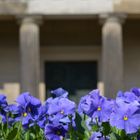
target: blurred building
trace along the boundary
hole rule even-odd
[[[20,92],[29,91],[34,95],[43,99],[45,99],[47,91],[59,87],[63,87],[72,93],[71,95],[79,97],[90,90],[98,87],[106,96],[111,97],[115,96],[116,92],[121,89],[125,90],[135,86],[135,87],[140,87],[140,0],[1,0],[0,3],[0,84],[1,92],[7,93],[10,100],[11,100],[17,96]]]

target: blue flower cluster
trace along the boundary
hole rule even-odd
[[[110,139],[110,136],[103,135],[103,130],[102,132],[103,127],[103,124],[107,123],[110,125],[107,127],[112,127],[112,130],[109,131],[113,131],[113,128],[116,128],[118,131],[121,130],[128,136],[130,137],[132,134],[136,136],[138,140],[139,134],[136,132],[139,132],[140,126],[140,89],[136,88],[134,88],[129,91],[123,93],[122,91],[118,92],[116,99],[108,99],[105,97],[101,96],[99,90],[94,90],[89,93],[89,94],[81,98],[81,100],[79,104],[78,110],[80,114],[84,114],[90,117],[90,121],[88,121],[88,125],[90,125],[91,126],[97,122],[100,127],[99,132],[94,132],[92,136],[91,135],[91,140],[96,140],[96,138],[99,138],[101,140]]]
[[[35,126],[33,125],[37,125],[44,130],[44,132],[46,139],[52,140],[56,140],[61,138],[59,137],[65,137],[65,136],[69,129],[69,125],[71,125],[75,128],[75,122],[74,124],[75,116],[76,106],[74,102],[70,101],[67,97],[69,93],[61,88],[58,89],[51,92],[53,96],[53,97],[47,99],[45,103],[41,105],[41,101],[33,96],[27,92],[22,94],[18,97],[17,96],[16,103],[18,104],[14,104],[8,105],[8,104],[6,100],[6,96],[2,95],[0,95],[0,116],[2,120],[3,124],[8,122],[9,127],[14,125],[15,123],[20,121],[21,122],[24,129],[30,129],[28,128]]]
[[[140,88],[134,88],[129,91],[125,92],[118,92],[116,99],[108,99],[105,97],[100,95],[100,91],[98,89],[92,91],[85,96],[81,98],[80,103],[79,101],[78,109],[76,109],[76,104],[72,101],[68,99],[68,92],[61,88],[51,91],[52,96],[46,100],[43,105],[40,100],[34,97],[28,92],[22,94],[17,97],[15,104],[8,104],[6,100],[6,96],[1,94],[0,95],[0,124],[8,124],[7,128],[11,128],[14,129],[16,124],[20,122],[24,132],[23,134],[30,130],[30,134],[32,129],[37,126],[42,132],[43,130],[44,139],[49,140],[63,140],[67,139],[76,140],[113,140],[117,139],[124,140],[122,139],[133,140],[139,140],[140,136]],[[2,132],[4,130],[0,130],[0,137]],[[40,134],[40,130],[38,133],[36,130],[36,133]],[[15,138],[17,137],[15,134]]]

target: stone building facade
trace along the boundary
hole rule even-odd
[[[140,6],[140,0],[60,0],[1,0],[0,3],[0,87],[2,92],[8,95],[10,101],[14,99],[20,92],[28,91],[37,97],[40,97],[43,101],[45,98],[47,89],[53,88],[52,83],[60,82],[56,79],[62,80],[62,86],[65,81],[65,77],[73,71],[80,71],[75,73],[75,77],[80,80],[76,84],[80,90],[87,90],[92,88],[92,82],[95,82],[93,88],[99,87],[103,94],[109,97],[114,97],[117,91],[120,89],[126,90],[132,87],[140,87]],[[75,91],[77,89],[73,85],[77,80],[70,75],[71,81],[66,80],[68,87],[72,86]],[[82,72],[88,72],[87,77],[81,78]],[[81,94],[77,92],[77,98]],[[62,79],[61,78],[64,73],[64,78]],[[85,84],[78,84],[83,83],[85,79]],[[73,67],[78,69],[70,69]],[[55,84],[54,87],[59,85]],[[63,71],[60,71],[61,67]]]

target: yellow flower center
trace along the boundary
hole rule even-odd
[[[23,112],[23,116],[26,117],[27,115],[26,111],[24,114]]]
[[[61,110],[60,113],[63,114],[64,114],[64,110]]]
[[[99,105],[97,109],[99,111],[101,111],[101,107]]]
[[[128,117],[126,116],[125,115],[123,119],[126,121],[128,120]]]

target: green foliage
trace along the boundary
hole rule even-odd
[[[103,122],[102,124],[103,130],[102,131],[104,136],[106,136],[110,134],[111,130],[111,128],[109,122]]]
[[[85,122],[83,118],[77,113],[76,114],[75,122],[76,124],[76,128],[71,127],[69,130],[71,130],[69,132],[70,136],[70,140],[88,140],[90,136],[89,131],[86,125],[85,126]]]
[[[21,126],[21,122],[18,122],[16,123],[11,127],[6,124],[0,123],[0,140],[45,140],[44,135],[44,133],[42,129],[38,126],[34,126],[27,129],[23,129],[22,124]]]

